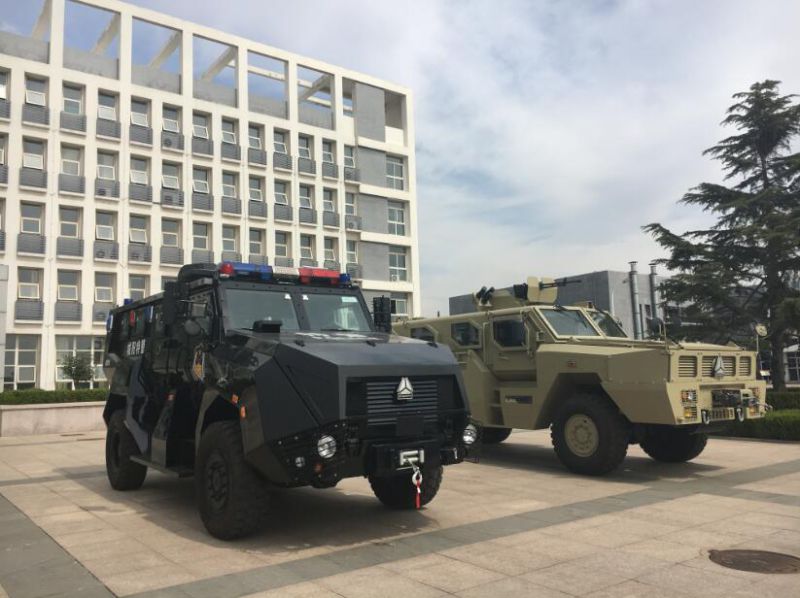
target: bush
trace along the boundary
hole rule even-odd
[[[800,391],[796,390],[779,391],[767,390],[766,402],[776,410],[795,409],[800,409]]]
[[[719,435],[780,440],[800,440],[800,409],[787,409],[785,410],[768,412],[763,419],[748,420],[731,424],[721,431]]]
[[[51,391],[38,389],[31,389],[29,390],[5,391],[0,393],[0,405],[13,405],[82,402],[101,401],[105,401],[108,393],[108,389],[55,390]]]

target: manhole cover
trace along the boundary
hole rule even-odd
[[[753,550],[709,550],[709,557],[711,561],[724,567],[744,571],[769,574],[787,574],[800,572],[800,558],[791,555],[767,551]]]

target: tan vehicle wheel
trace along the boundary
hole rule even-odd
[[[700,455],[706,446],[708,435],[703,433],[692,434],[687,430],[665,426],[648,426],[645,436],[640,445],[645,452],[652,458],[658,461],[674,463],[690,461]]]
[[[604,397],[592,394],[577,394],[566,401],[558,412],[551,427],[551,437],[556,454],[563,464],[573,472],[589,475],[603,475],[617,468],[626,456],[630,435],[630,424],[611,401]]]

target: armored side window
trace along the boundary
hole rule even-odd
[[[430,342],[434,341],[434,333],[427,328],[421,327],[410,328],[410,334],[411,338],[413,338]]]
[[[479,346],[480,344],[479,331],[477,327],[468,322],[460,322],[451,325],[451,337],[456,343],[462,346]]]
[[[496,342],[503,347],[522,347],[526,345],[526,330],[522,321],[518,319],[499,320],[493,323],[493,335]]]

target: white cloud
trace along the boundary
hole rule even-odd
[[[624,269],[629,259],[645,262],[660,255],[660,249],[639,230],[643,224],[659,220],[679,230],[701,226],[709,217],[674,203],[699,181],[720,179],[719,167],[699,154],[727,133],[718,126],[732,94],[763,78],[781,79],[786,93],[800,91],[798,68],[800,4],[791,0],[754,3],[748,1],[666,2],[627,1],[595,3],[500,1],[321,2],[267,3],[250,0],[230,0],[222,13],[211,3],[177,0],[165,8],[155,0],[135,0],[136,3],[407,85],[414,90],[416,102],[423,312],[447,311],[446,297],[486,285],[507,285],[529,274],[566,275],[601,269]]]

